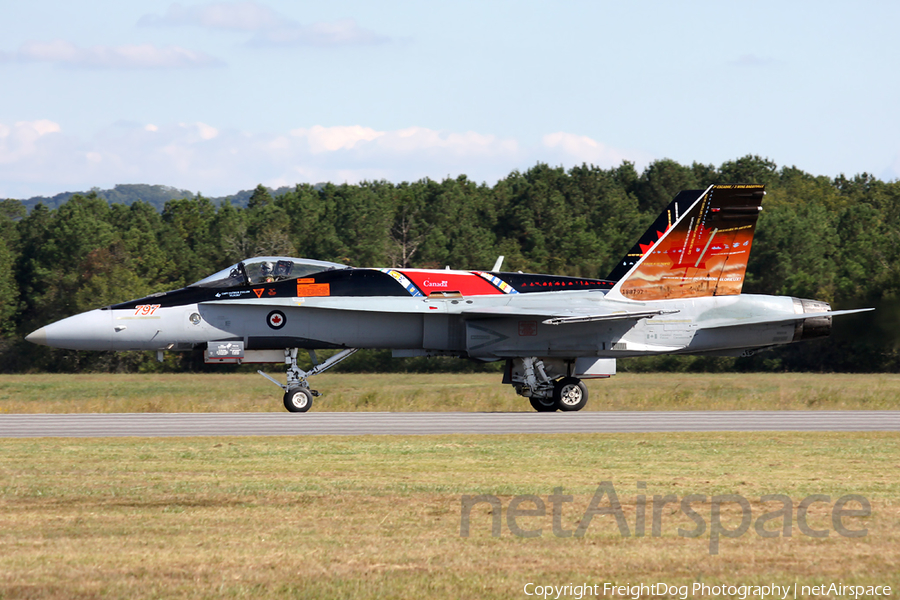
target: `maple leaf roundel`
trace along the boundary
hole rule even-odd
[[[267,322],[270,328],[275,329],[281,329],[286,323],[286,318],[283,312],[278,310],[274,310],[269,313],[267,317]]]

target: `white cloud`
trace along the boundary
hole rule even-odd
[[[264,46],[283,46],[292,45],[325,47],[332,46],[371,45],[387,42],[391,39],[359,26],[354,19],[345,19],[339,21],[306,25],[287,23],[277,27],[262,29],[251,40],[251,45]]]
[[[187,7],[177,4],[171,5],[164,15],[144,15],[137,23],[142,26],[194,26],[208,29],[255,33],[249,43],[256,46],[336,46],[369,45],[387,42],[391,39],[359,26],[353,18],[329,22],[302,24],[273,10],[267,6],[254,2],[215,2]]]
[[[614,150],[586,137],[563,133],[548,134],[541,145],[524,146],[517,140],[479,132],[449,132],[417,127],[385,131],[359,125],[329,127],[315,126],[271,134],[250,133],[218,128],[202,122],[153,125],[138,123],[119,123],[86,140],[64,133],[59,124],[46,120],[10,125],[0,124],[0,197],[27,197],[95,187],[111,187],[118,183],[152,183],[199,191],[211,195],[225,195],[263,183],[275,186],[327,181],[356,183],[365,180],[412,181],[427,177],[437,180],[464,174],[473,180],[493,183],[515,169],[524,170],[539,162],[570,167],[585,161],[609,168],[624,158],[635,160],[636,154]]]
[[[209,140],[213,139],[218,136],[218,130],[211,126],[201,122],[197,122],[195,125],[200,136],[204,140]]]
[[[519,150],[518,143],[514,140],[502,140],[492,135],[480,134],[476,132],[454,133],[443,133],[430,129],[418,127],[413,127],[389,133],[379,145],[395,151],[408,152],[427,151],[445,153],[461,157],[492,156],[515,156]]]
[[[94,46],[87,48],[81,48],[68,41],[58,40],[47,42],[31,40],[21,45],[16,54],[16,60],[23,62],[47,62],[62,66],[92,68],[135,69],[160,69],[219,66],[222,62],[206,54],[175,46],[158,47],[152,44],[109,46]]]
[[[298,138],[304,138],[308,142],[310,151],[314,154],[342,149],[352,148],[360,141],[371,141],[384,135],[384,132],[378,132],[373,129],[359,126],[341,126],[331,127],[315,126],[309,129],[295,129],[290,132],[291,136]],[[281,144],[285,142],[280,139]]]
[[[275,27],[287,20],[271,9],[255,2],[217,2],[208,4],[185,7],[177,3],[170,6],[164,15],[144,15],[137,23],[143,26],[169,26],[190,25],[213,29],[220,29],[240,31],[256,31],[261,29]]]
[[[52,133],[57,133],[61,132],[61,128],[59,124],[49,120],[43,119],[30,122],[17,122],[16,127],[25,127],[31,129],[39,136],[46,135]]]
[[[50,137],[57,137],[50,134],[58,134],[62,131],[59,124],[49,120],[43,119],[34,121],[20,121],[11,126],[0,123],[0,172],[3,172],[6,165],[10,165],[15,171],[15,165],[29,162],[40,155],[41,138]],[[47,166],[52,169],[52,164]]]
[[[556,132],[543,136],[542,141],[543,147],[564,164],[579,163],[588,163],[607,168],[618,165],[627,160],[635,163],[640,166],[648,164],[653,158],[645,152],[623,150],[607,146],[586,136],[562,132]]]

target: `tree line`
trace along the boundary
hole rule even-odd
[[[587,164],[569,169],[539,164],[523,172],[515,171],[491,186],[461,177],[398,183],[375,181],[353,184],[299,185],[276,195],[260,184],[242,207],[196,195],[166,201],[161,212],[148,202],[110,203],[95,192],[75,195],[54,209],[39,203],[29,211],[20,200],[0,200],[0,369],[7,372],[105,370],[109,371],[203,369],[200,353],[171,354],[161,366],[150,353],[79,353],[38,347],[24,342],[24,335],[55,320],[90,309],[187,285],[242,259],[257,255],[299,256],[359,266],[489,269],[501,253],[507,270],[603,278],[680,189],[703,189],[713,183],[763,183],[767,188],[743,292],[825,299],[836,308],[876,306],[877,312],[837,320],[831,339],[796,345],[746,358],[668,357],[620,360],[620,369],[900,371],[896,329],[900,308],[900,181],[885,182],[864,173],[851,178],[815,176],[753,155],[718,166],[658,160],[639,173],[630,162],[608,170]],[[360,353],[344,368],[368,370],[466,369],[468,363],[417,359],[388,360],[389,353]]]

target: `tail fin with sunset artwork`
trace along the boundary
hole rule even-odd
[[[677,222],[681,215],[687,212],[691,206],[704,191],[705,190],[683,190],[674,198],[623,258],[613,269],[605,279],[614,282],[621,280],[647,251]]]
[[[741,292],[756,224],[765,192],[765,185],[713,185],[703,192],[681,192],[670,205],[644,237],[652,236],[654,229],[658,230],[658,240],[642,239],[608,277],[618,281],[609,294],[639,301],[692,298],[710,296],[737,295]],[[686,210],[686,194],[698,194]],[[673,210],[678,214],[674,221],[662,222],[671,218]]]

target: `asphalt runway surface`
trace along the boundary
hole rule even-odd
[[[749,431],[900,431],[900,411],[679,411],[675,412],[480,413],[445,412],[389,413],[206,413],[76,414],[16,414],[0,415],[0,437],[11,438],[55,437],[177,437],[202,436],[399,435],[478,434],[536,434]]]

